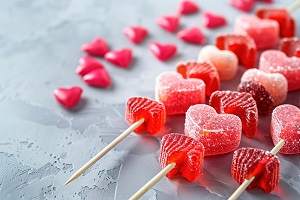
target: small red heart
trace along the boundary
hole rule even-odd
[[[190,27],[192,28],[182,30],[177,33],[177,37],[182,40],[186,42],[197,44],[201,44],[205,43],[206,40],[205,37],[200,29],[196,27]]]
[[[195,13],[199,11],[199,7],[198,6],[195,2],[188,0],[184,0],[182,1],[181,1],[179,5],[177,11],[178,9],[178,13],[185,15],[186,14],[190,14]]]
[[[92,71],[99,68],[104,68],[103,64],[97,60],[93,58],[88,56],[83,56],[85,57],[80,58],[79,62],[79,66],[77,67],[76,72],[78,75],[83,76]]]
[[[110,77],[108,73],[104,68],[99,68],[101,69],[96,69],[83,76],[83,81],[89,85],[93,86],[102,87],[107,87],[111,85],[111,81]]]
[[[204,12],[202,20],[204,26],[208,28],[214,28],[222,26],[226,24],[227,23],[226,18],[221,15],[216,14],[208,11],[207,11],[205,12]]]
[[[155,42],[151,43],[150,42],[149,48],[150,50],[159,60],[164,61],[170,58],[176,53],[177,49],[177,47],[175,45],[171,44],[162,44]]]
[[[157,19],[156,23],[164,29],[170,32],[175,32],[179,25],[179,17],[177,16],[162,16]]]
[[[122,48],[124,49],[113,51],[111,51],[106,54],[105,54],[104,58],[108,61],[114,64],[115,65],[119,66],[123,68],[127,68],[130,64],[132,59],[132,50],[128,48]]]
[[[248,12],[252,9],[254,4],[254,0],[230,0],[231,5],[235,7],[240,10],[247,12]]]
[[[81,95],[83,90],[79,87],[77,86],[73,86],[75,87],[67,88],[58,88],[54,90],[53,94],[56,99],[60,104],[69,109],[70,109],[76,105],[79,101],[81,99]]]
[[[96,38],[91,42],[89,42],[85,44],[81,47],[82,51],[92,55],[99,56],[104,56],[109,50],[109,48],[107,44],[104,39],[100,38]]]
[[[139,26],[129,26],[131,27],[126,27],[123,29],[123,33],[126,35],[129,40],[136,44],[140,43],[148,34],[148,32],[146,28]]]

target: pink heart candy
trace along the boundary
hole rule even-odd
[[[58,88],[53,91],[53,94],[56,99],[60,104],[69,109],[73,108],[76,104],[80,101],[82,92],[83,91],[80,87],[76,86],[74,86],[70,88]]]
[[[199,62],[203,61],[207,61],[212,63],[216,68],[219,74],[220,80],[223,81],[229,80],[233,78],[236,74],[238,69],[238,59],[236,55],[232,52],[227,50],[220,50],[214,46],[212,45],[207,45],[201,49],[198,56],[198,60]]]
[[[104,68],[103,64],[97,60],[93,58],[88,56],[83,56],[85,57],[80,58],[79,63],[79,65],[76,69],[76,73],[81,76],[83,76],[91,71],[96,70],[94,69]]]
[[[129,40],[136,44],[137,44],[143,41],[144,39],[148,34],[148,32],[146,28],[139,26],[128,26],[130,27],[125,27],[123,30],[123,32],[127,37]]]
[[[167,31],[171,32],[175,32],[179,25],[179,17],[177,16],[162,16],[158,18],[156,22],[157,24]]]
[[[282,138],[285,142],[284,146],[278,151],[284,154],[299,154],[300,152],[300,109],[295,106],[287,104],[285,104],[277,107],[273,110],[270,129],[272,138],[274,145],[276,145]]]
[[[170,58],[176,53],[177,49],[177,47],[173,44],[162,44],[157,42],[153,42],[149,44],[149,48],[151,52],[152,52],[155,57],[162,61],[164,61]]]
[[[178,9],[178,13],[185,15],[186,14],[190,14],[195,13],[199,11],[199,7],[198,6],[194,1],[188,0],[184,0],[180,2],[177,11]]]
[[[266,90],[270,93],[274,100],[274,106],[278,105],[282,103],[286,100],[288,88],[287,80],[286,79],[282,74],[278,73],[267,73],[257,69],[247,69],[249,70],[245,71],[241,79],[241,82],[248,81],[258,82],[259,83],[264,86]]]
[[[169,115],[180,114],[184,114],[191,105],[202,103],[205,103],[205,83],[200,79],[196,79],[192,78],[188,79],[184,79],[181,74],[174,72],[165,72],[161,74],[156,78],[156,100],[164,104],[166,108],[166,114]]]
[[[192,28],[182,30],[177,33],[177,37],[182,40],[186,42],[197,44],[201,44],[205,43],[206,40],[204,35],[200,29],[196,27],[190,27]]]
[[[230,0],[230,4],[238,9],[242,11],[248,12],[252,9],[254,4],[254,0]]]
[[[284,75],[288,82],[288,91],[291,91],[300,89],[300,58],[296,57],[287,57],[282,51],[276,50],[267,50],[269,51],[264,51],[261,55],[259,63],[259,69],[266,72],[271,73],[279,73],[283,75]]]
[[[83,81],[89,85],[99,87],[107,87],[111,85],[111,81],[110,77],[108,73],[104,68],[99,68],[101,69],[96,69],[90,72],[83,76]]]
[[[202,18],[202,22],[205,27],[210,28],[214,28],[222,26],[226,24],[227,22],[226,18],[224,16],[220,15],[207,11],[206,10],[203,14]]]
[[[81,47],[82,51],[92,55],[99,56],[104,56],[109,50],[109,48],[105,40],[104,39],[99,37],[100,38],[96,38],[91,42],[89,42],[85,44]]]
[[[185,130],[184,128],[185,135],[193,138],[199,141],[204,145],[205,149],[205,156],[215,155],[222,154],[230,152],[234,150],[239,146],[241,138],[242,128],[242,124],[240,118],[234,115],[230,114],[218,114],[213,107],[203,104],[197,104],[199,105],[194,105],[189,108],[186,113],[185,126]]]
[[[105,54],[104,58],[109,62],[113,63],[115,65],[119,66],[123,68],[127,68],[130,64],[132,59],[132,50],[128,48],[123,48],[123,49],[112,51],[109,52]]]
[[[246,34],[252,37],[256,43],[257,49],[265,49],[274,47],[278,43],[279,39],[279,25],[277,21],[268,19],[261,19],[253,15],[243,15],[236,18],[234,27],[235,33],[240,34]]]

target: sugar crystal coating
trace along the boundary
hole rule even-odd
[[[217,112],[223,114],[225,113],[229,114],[233,114],[237,116],[241,119],[242,123],[242,128],[246,136],[250,138],[254,137],[257,131],[258,121],[258,112],[256,103],[251,94],[245,92],[225,91],[216,91],[210,96],[209,105],[213,107]]]
[[[270,193],[277,185],[280,179],[280,163],[279,158],[275,155],[271,154],[270,152],[255,148],[242,148],[235,151],[233,157],[231,171],[232,176],[239,184],[243,183],[245,179],[250,179],[253,175],[256,178],[252,182],[246,189],[249,190],[253,188],[259,187],[263,189],[266,193]]]
[[[164,125],[166,120],[166,114],[165,107],[162,103],[143,97],[133,97],[129,99],[128,98],[126,109],[126,119],[129,125],[131,125],[136,122],[142,118],[144,118],[145,121],[136,129],[135,130],[136,133],[147,132],[153,135],[159,132]]]
[[[279,152],[285,154],[299,154],[300,152],[300,109],[295,106],[287,104],[285,104],[277,107],[273,110],[270,129],[272,138],[274,145],[278,143],[280,139],[283,139],[285,142],[284,146],[281,148]]]
[[[300,57],[300,38],[294,37],[290,38],[282,38],[279,43],[279,47],[278,49],[284,52],[287,56],[291,57],[292,56]]]
[[[198,105],[191,106],[186,113],[185,124],[185,130],[184,128],[185,135],[193,138],[199,141],[204,145],[205,149],[205,156],[221,154],[227,153],[236,149],[240,143],[241,137],[242,128],[242,124],[240,118],[234,115],[230,114],[218,114],[213,107],[203,104],[196,104]]]
[[[202,170],[202,165],[204,157],[204,147],[202,143],[192,138],[186,136],[182,134],[175,133],[171,133],[166,135],[162,138],[161,145],[159,160],[160,160],[160,165],[164,168],[169,164],[175,161],[176,165],[166,176],[169,178],[185,177],[188,181],[192,182],[196,180],[199,176]]]

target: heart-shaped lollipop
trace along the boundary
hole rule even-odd
[[[76,86],[69,88],[58,88],[53,91],[53,94],[56,99],[60,104],[69,109],[73,108],[80,100],[81,98],[82,90],[80,87]]]

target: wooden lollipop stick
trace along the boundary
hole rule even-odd
[[[249,179],[245,179],[244,181],[237,189],[228,199],[229,200],[236,200],[241,194],[251,183],[255,178],[255,176],[253,176]],[[280,140],[277,144],[270,152],[271,153],[275,155],[283,146],[285,142],[284,140]]]
[[[296,10],[296,9],[300,7],[300,0],[295,1],[292,5],[291,5],[286,9],[291,13]]]
[[[144,118],[141,119],[134,123],[120,135],[107,146],[101,151],[96,155],[88,162],[73,174],[70,178],[64,185],[66,185],[71,182],[77,178],[85,171],[89,168],[96,162],[106,154],[119,143],[124,139],[133,131],[138,127],[144,122]]]
[[[154,177],[139,190],[128,200],[136,200],[138,199],[145,193],[160,180],[169,172],[175,167],[176,163],[173,163],[175,162],[169,164]]]

